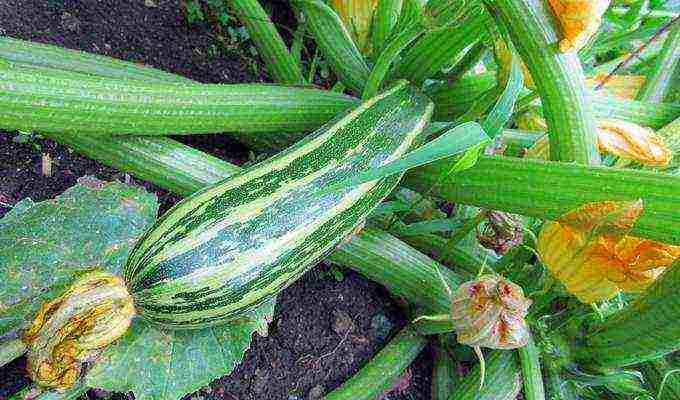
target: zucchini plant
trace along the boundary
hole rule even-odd
[[[0,241],[13,250],[0,258],[0,271],[20,278],[3,286],[0,353],[3,363],[27,352],[28,371],[36,386],[25,396],[78,395],[89,387],[134,392],[138,398],[177,398],[232,370],[247,348],[253,331],[264,333],[276,295],[322,259],[356,270],[410,304],[405,311],[411,322],[353,377],[326,395],[330,399],[371,399],[384,393],[431,339],[437,343],[433,398],[444,399],[585,398],[667,397],[679,384],[664,360],[680,347],[680,332],[672,322],[680,313],[673,294],[680,280],[680,179],[677,174],[677,83],[678,15],[659,2],[632,1],[622,5],[592,0],[380,0],[376,2],[303,0],[290,2],[303,33],[307,29],[340,82],[332,92],[314,88],[299,56],[303,35],[295,35],[290,51],[257,0],[233,0],[227,3],[248,30],[277,84],[210,85],[121,61],[0,37],[0,129],[35,130],[92,158],[187,197],[152,224],[154,201],[142,190],[114,183],[71,190],[56,202],[106,195],[122,229],[100,239],[73,231],[60,236],[48,229],[48,205],[21,205],[0,221]],[[277,154],[243,170],[163,135],[230,132],[256,151]],[[640,39],[652,48],[650,59],[633,64],[627,57]],[[42,248],[24,240],[27,227],[49,244]],[[79,241],[97,246],[91,258],[76,253]],[[55,268],[40,257],[59,248]],[[145,374],[125,384],[131,364]],[[452,363],[469,367],[465,376],[454,376]],[[75,216],[64,213],[62,225],[75,225]],[[175,387],[153,385],[171,379],[182,382]]]

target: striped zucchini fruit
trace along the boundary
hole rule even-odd
[[[124,268],[125,281],[134,297],[138,314],[150,321],[171,328],[194,328],[214,325],[236,318],[244,312],[268,300],[294,281],[337,246],[395,186],[401,177],[394,176],[320,195],[318,189],[342,180],[361,171],[379,166],[398,158],[419,141],[433,111],[433,105],[427,97],[404,81],[400,81],[391,88],[323,126],[306,138],[283,152],[228,179],[198,192],[179,203],[164,215],[138,243]]]

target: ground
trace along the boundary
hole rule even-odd
[[[318,266],[280,295],[268,338],[256,337],[243,361],[232,374],[221,378],[187,398],[222,399],[259,399],[286,400],[314,398],[337,387],[364,365],[405,322],[397,304],[382,287],[352,272],[344,272],[344,278],[339,280],[324,266]],[[188,26],[178,1],[162,0],[40,0],[0,0],[0,34],[92,52],[149,65],[203,82],[256,82],[270,80],[257,57],[246,51],[215,52],[215,35],[210,25],[202,21]],[[83,157],[52,141],[38,138],[28,140],[14,132],[0,132],[0,218],[15,203],[26,197],[39,201],[53,197],[73,185],[78,177],[91,174],[101,179],[129,180],[124,174]],[[248,159],[248,149],[223,134],[181,138],[185,143],[209,152],[223,159],[240,164]],[[410,368],[411,379],[406,391],[388,394],[389,399],[429,399],[432,354],[428,348]],[[24,360],[20,359],[0,370],[0,400],[28,383],[23,371]],[[158,195],[162,203],[161,212],[177,201],[177,197],[147,183],[132,179]],[[53,176],[45,177],[41,172],[42,153],[48,153],[54,161]],[[281,6],[274,6],[274,17],[277,23],[292,24],[290,17]],[[88,398],[105,399],[113,395],[91,390]],[[130,395],[114,394],[119,398]]]

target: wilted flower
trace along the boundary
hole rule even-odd
[[[624,121],[603,119],[598,121],[598,146],[600,151],[612,154],[621,158],[638,162],[643,165],[656,166],[665,166],[669,164],[673,156],[672,152],[667,146],[663,138],[648,128]],[[525,152],[525,157],[534,158],[548,159],[550,151],[548,135],[537,140],[532,147]]]
[[[80,375],[82,363],[124,334],[131,323],[134,312],[134,307],[131,295],[127,291],[125,284],[120,278],[104,272],[91,272],[76,281],[60,296],[42,305],[33,322],[22,338],[27,347],[27,369],[32,380],[42,386],[64,390],[72,387]]]
[[[621,291],[641,291],[654,281],[661,271],[680,256],[680,247],[627,235],[643,210],[642,200],[624,202],[609,201],[587,204],[562,216],[555,221],[545,223],[539,235],[537,250],[543,262],[555,277],[563,283],[568,291],[585,303],[590,303],[611,298]]]
[[[477,238],[479,242],[483,247],[494,250],[497,254],[502,255],[512,248],[523,243],[523,229],[522,222],[519,216],[514,214],[492,210],[485,211],[487,220],[481,223],[477,230]]]
[[[601,151],[607,152],[613,154],[622,158],[637,161],[643,164],[653,166],[664,166],[668,164],[672,157],[672,153],[667,147],[663,139],[657,135],[650,129],[629,122],[614,120],[598,120],[598,144]]]
[[[532,302],[525,298],[521,287],[495,274],[488,274],[460,285],[452,297],[451,306],[451,317],[459,342],[474,347],[478,346],[496,349],[512,349],[524,346],[530,337],[530,332],[524,319]]]
[[[337,12],[360,50],[364,53],[370,52],[370,44],[369,37],[373,16],[379,0],[331,0],[331,7]]]
[[[559,45],[560,51],[564,52],[580,50],[597,31],[601,24],[603,15],[612,0],[548,0],[561,26],[564,38],[560,41]]]

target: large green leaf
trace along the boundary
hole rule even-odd
[[[93,267],[100,267],[113,272],[120,269],[135,241],[154,220],[157,212],[156,197],[139,188],[118,183],[105,183],[89,178],[81,182],[54,199],[34,204],[29,198],[19,202],[0,222],[0,275],[5,279],[0,289],[0,337],[17,328],[26,320],[26,316],[34,313],[42,302],[53,297],[73,280],[74,276]]]
[[[202,387],[219,377],[229,374],[241,360],[251,341],[252,334],[256,331],[264,336],[267,332],[267,323],[273,315],[275,300],[254,310],[242,319],[225,325],[198,330],[168,331],[156,328],[142,320],[136,320],[129,332],[119,341],[108,347],[85,378],[85,382],[88,386],[121,392],[133,391],[137,400],[150,399],[177,399]]]
[[[0,221],[0,273],[9,278],[0,288],[0,336],[10,333],[28,320],[42,302],[55,296],[81,272],[97,266],[114,273],[119,272],[137,238],[149,227],[155,218],[158,205],[155,196],[139,188],[115,182],[104,183],[88,177],[55,199],[37,203],[27,200],[22,201]],[[84,379],[84,387],[97,387],[113,391],[134,392],[137,399],[177,399],[232,371],[249,347],[253,331],[265,336],[274,308],[274,299],[230,324],[201,330],[169,331],[157,328],[138,318],[122,338],[104,350]]]

